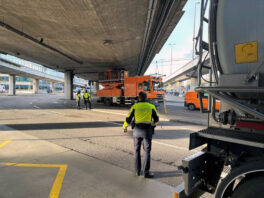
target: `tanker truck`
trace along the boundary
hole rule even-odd
[[[199,63],[197,69],[199,85],[195,90],[201,94],[206,93],[209,95],[208,107],[204,111],[204,108],[200,108],[203,113],[208,113],[208,125],[206,129],[190,134],[189,150],[199,149],[200,151],[182,160],[182,164],[179,168],[183,173],[183,183],[176,187],[174,197],[180,198],[201,197],[207,193],[216,198],[264,198],[264,61],[264,0],[209,0],[201,0],[201,19],[199,32],[197,37],[196,52],[200,57]],[[210,56],[210,87],[201,87],[202,71],[205,68],[201,54],[207,49]],[[203,35],[205,23],[208,23],[208,42],[206,42]],[[221,100],[221,105],[219,113],[215,111],[216,100]],[[200,97],[200,105],[203,106],[202,97]],[[206,18],[205,13],[209,13]],[[206,12],[207,6],[209,12]]]

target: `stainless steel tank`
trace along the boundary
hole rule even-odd
[[[264,0],[219,0],[217,8],[216,27],[216,32],[217,48],[220,65],[222,70],[223,74],[247,74],[251,72],[253,68],[255,68],[262,63],[264,56]],[[264,66],[260,66],[262,67],[257,71],[264,74]]]

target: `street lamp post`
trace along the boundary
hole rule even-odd
[[[172,49],[174,45],[177,45],[175,44],[169,44],[171,47],[171,58],[170,71],[170,76],[172,73],[172,64],[173,54]]]
[[[195,35],[196,21],[196,10],[197,4],[200,4],[200,2],[195,2],[194,16],[194,20],[193,35],[193,48],[192,59],[194,59],[195,53]]]

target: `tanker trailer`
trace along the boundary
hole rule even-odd
[[[201,147],[201,151],[182,160],[182,166],[178,167],[183,171],[183,178],[184,182],[175,189],[175,197],[200,197],[205,193],[210,193],[216,198],[264,198],[264,61],[264,0],[212,0],[209,2],[206,0],[201,0],[201,18],[200,29],[197,38],[197,47],[200,48],[196,51],[200,56],[200,60],[197,68],[199,85],[195,90],[200,93],[207,93],[209,96],[209,104],[206,110],[201,109],[202,113],[208,113],[208,128],[194,133],[190,135],[189,150]],[[210,87],[201,87],[202,71],[204,67],[201,55],[204,50],[208,50],[210,57]],[[204,23],[208,23],[209,35],[208,43],[203,41],[203,29]],[[215,112],[215,103],[216,99],[221,100],[221,107],[219,112]],[[210,5],[208,18],[205,17],[207,4]],[[200,103],[202,107],[201,98]]]

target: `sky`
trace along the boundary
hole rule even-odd
[[[195,3],[201,0],[188,0],[183,10],[186,11],[185,12],[181,19],[160,51],[155,57],[149,67],[145,74],[146,75],[158,73],[164,75],[169,76],[172,68],[172,72],[173,73],[179,68],[187,63],[192,59],[193,45],[194,20]],[[196,4],[196,19],[195,36],[197,36],[199,26],[200,4]],[[171,66],[171,51],[172,53],[172,67]]]

